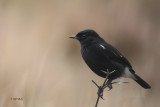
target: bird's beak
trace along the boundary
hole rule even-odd
[[[69,37],[69,38],[76,39],[77,39],[77,36],[76,35],[72,35],[70,36]]]

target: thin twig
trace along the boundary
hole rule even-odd
[[[102,98],[104,101],[103,96],[103,91],[106,87],[106,83],[108,79],[109,75],[109,71],[107,69],[106,76],[105,81],[104,81],[102,86],[98,86],[98,84],[94,81],[92,79],[92,81],[98,88],[98,92],[97,93],[98,95],[97,100],[95,106],[96,107],[98,106],[99,98]],[[107,86],[108,86],[108,85],[107,84]]]
[[[117,71],[115,71],[115,70],[109,73],[109,72],[108,68],[106,73],[106,71],[101,71],[104,72],[106,75],[106,77],[102,85],[100,86],[94,81],[92,80],[93,83],[97,86],[98,90],[97,94],[98,94],[97,100],[95,106],[96,107],[98,106],[99,99],[102,98],[104,101],[103,97],[103,93],[104,89],[108,87],[110,91],[112,88],[112,84],[118,84],[129,83],[127,82],[120,82],[122,81],[113,82],[109,81],[108,77],[111,76],[109,75]]]
[[[98,105],[99,100],[100,96],[98,96],[97,99],[95,107],[99,106]]]

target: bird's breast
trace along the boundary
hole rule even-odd
[[[81,51],[82,56],[88,66],[93,70],[97,70],[100,69],[98,70],[106,69],[110,66],[109,63],[109,59],[107,58],[96,49],[97,48],[91,47],[87,47],[89,48],[82,48]]]

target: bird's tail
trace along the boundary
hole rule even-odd
[[[150,85],[137,75],[135,73],[133,74],[134,76],[133,80],[134,80],[140,85],[144,88],[146,89],[150,89],[152,87]]]

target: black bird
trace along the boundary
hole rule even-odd
[[[90,69],[98,75],[104,78],[106,77],[106,75],[107,69],[111,74],[109,75],[108,79],[109,81],[107,82],[111,84],[112,80],[113,80],[120,77],[132,78],[134,80],[140,85],[144,88],[147,89],[151,88],[149,84],[147,83],[136,74],[128,60],[115,48],[111,45],[109,44],[103,39],[93,30],[85,30],[80,32],[76,35],[72,36],[69,37],[75,39],[76,39],[80,42],[81,46],[81,53],[83,58],[86,63],[90,68]],[[113,86],[109,87],[111,89],[112,87]],[[112,71],[114,73],[111,73]]]

